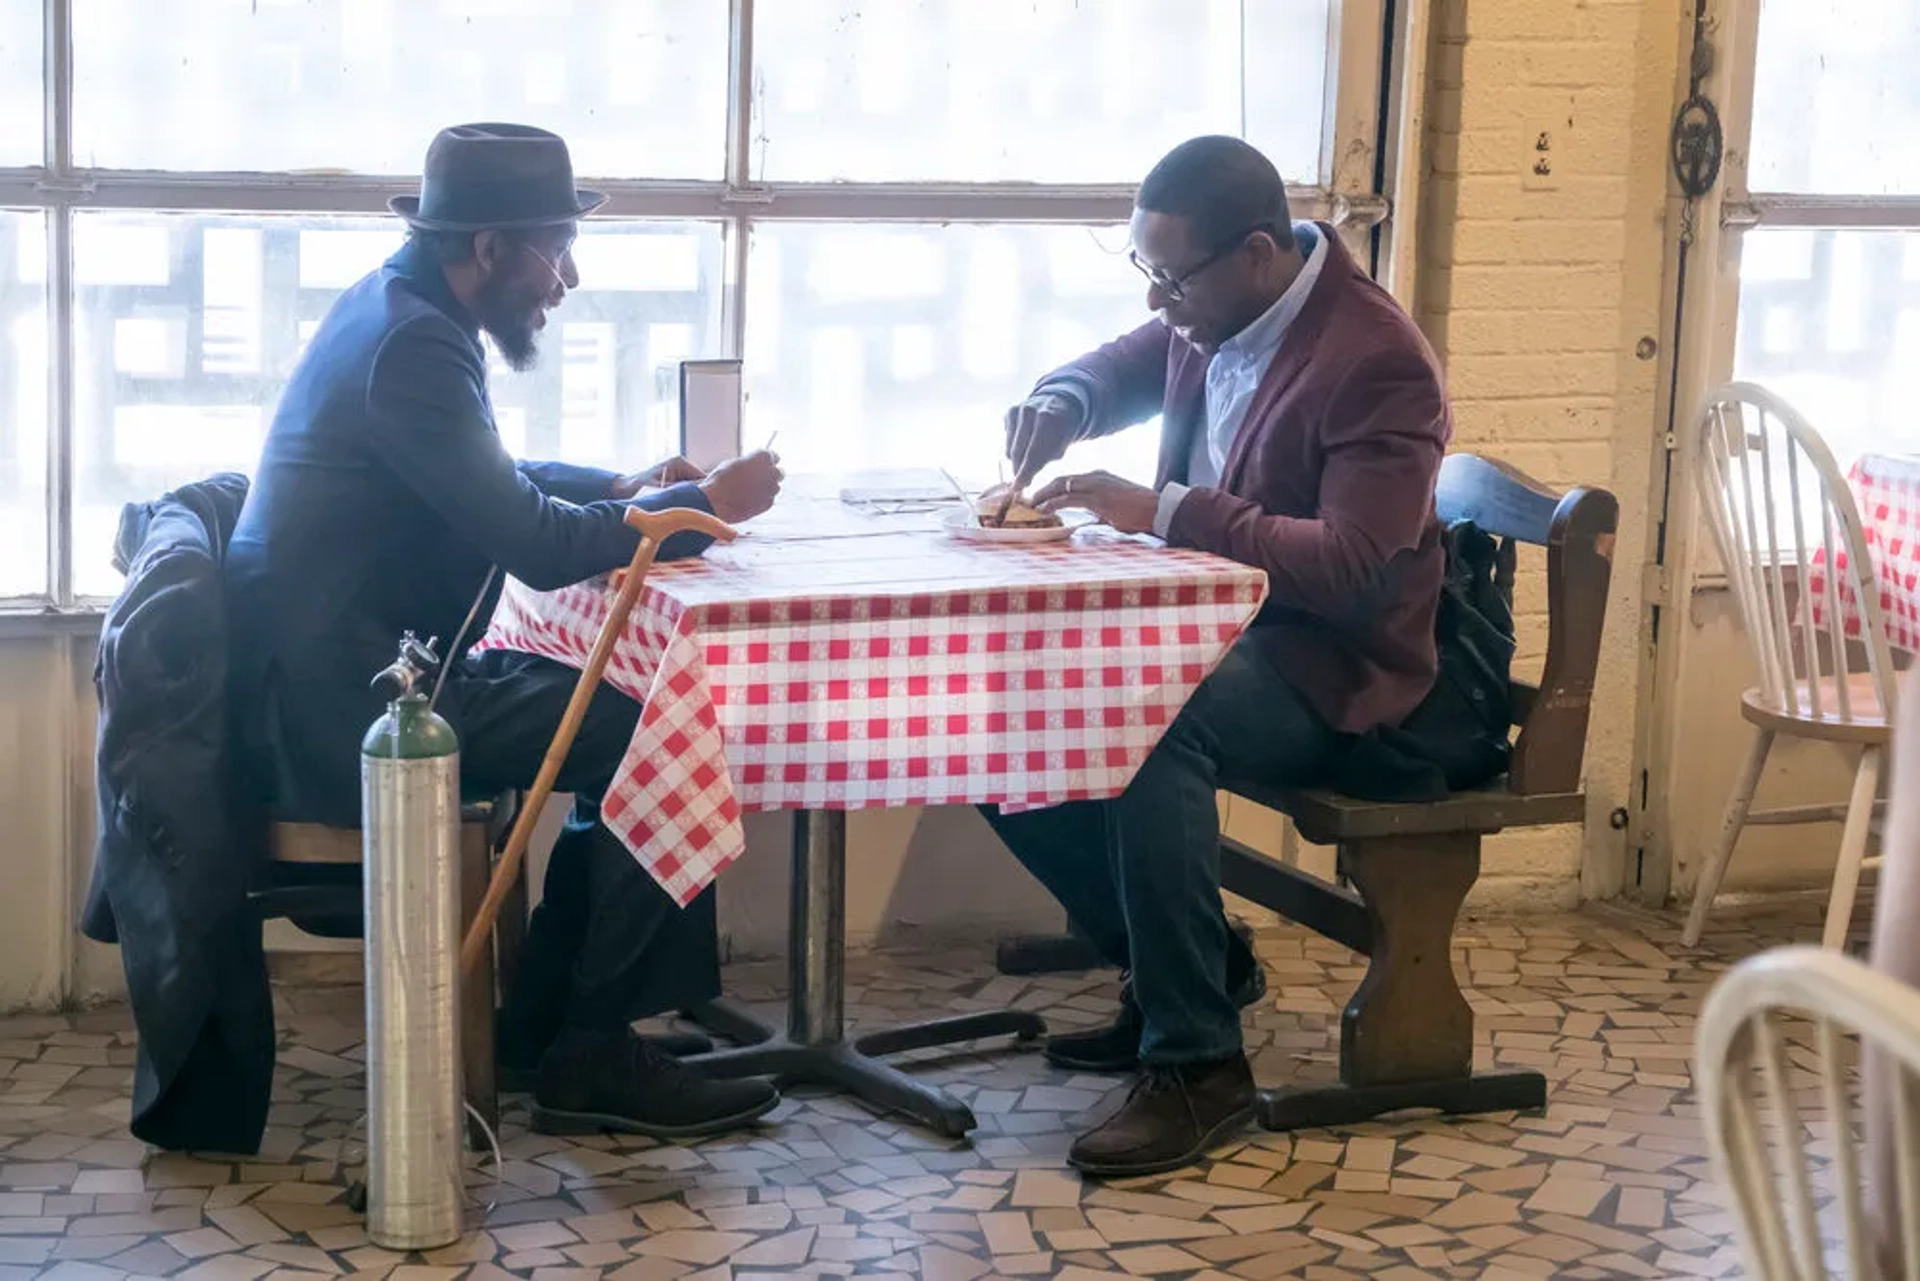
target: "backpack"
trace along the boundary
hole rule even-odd
[[[1432,690],[1402,723],[1351,737],[1334,768],[1331,787],[1363,800],[1409,803],[1437,801],[1454,792],[1485,785],[1505,773],[1510,759],[1511,699],[1509,684],[1515,641],[1512,600],[1515,550],[1511,542],[1499,542],[1470,521],[1461,520],[1444,530],[1445,573],[1434,627],[1439,668]]]

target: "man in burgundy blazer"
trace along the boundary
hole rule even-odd
[[[1270,597],[1250,633],[1205,681],[1120,798],[1010,816],[987,810],[998,833],[1114,964],[1129,972],[1118,1021],[1109,1028],[1051,1039],[1048,1058],[1077,1070],[1143,1070],[1126,1107],[1077,1141],[1068,1159],[1088,1173],[1129,1176],[1185,1165],[1247,1122],[1255,1099],[1237,1011],[1265,993],[1259,964],[1225,919],[1219,890],[1217,786],[1236,781],[1302,786],[1321,780],[1345,737],[1402,721],[1426,695],[1436,675],[1434,625],[1444,565],[1433,490],[1452,424],[1437,361],[1414,324],[1350,256],[1329,226],[1290,222],[1283,181],[1267,159],[1239,139],[1205,136],[1176,147],[1143,182],[1132,219],[1133,263],[1146,277],[1155,320],[1042,378],[1030,398],[1007,414],[1008,450],[1024,484],[1075,443],[1164,416],[1157,484],[1150,489],[1101,472],[1061,477],[1034,495],[1040,506],[1088,508],[1119,531],[1150,533],[1266,570]]]

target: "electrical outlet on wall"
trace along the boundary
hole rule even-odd
[[[1530,146],[1523,158],[1523,187],[1528,190],[1551,190],[1557,188],[1558,182],[1555,171],[1554,136],[1552,131],[1543,129],[1534,133]]]

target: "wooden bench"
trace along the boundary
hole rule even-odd
[[[1339,884],[1329,883],[1232,840],[1222,841],[1222,887],[1369,957],[1369,968],[1342,1014],[1339,1082],[1263,1090],[1261,1123],[1279,1130],[1353,1123],[1407,1107],[1462,1113],[1545,1107],[1546,1079],[1531,1070],[1474,1074],[1472,1014],[1453,973],[1450,941],[1460,906],[1478,875],[1482,838],[1504,829],[1584,822],[1582,774],[1589,710],[1608,595],[1619,504],[1611,493],[1579,488],[1561,496],[1506,466],[1471,454],[1447,458],[1436,491],[1443,521],[1468,519],[1501,541],[1499,575],[1510,590],[1517,542],[1546,547],[1549,639],[1541,684],[1512,686],[1512,718],[1519,731],[1507,776],[1494,784],[1431,804],[1382,804],[1330,792],[1235,786],[1230,793],[1288,814],[1304,840],[1337,848]]]

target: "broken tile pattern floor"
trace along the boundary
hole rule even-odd
[[[355,1153],[363,1104],[359,994],[353,988],[281,990],[281,1050],[265,1150],[248,1160],[152,1153],[125,1131],[134,1041],[125,1009],[0,1020],[0,1281],[36,1276],[93,1281],[128,1275],[240,1281],[364,1273],[406,1281],[430,1277],[732,1281],[767,1275],[910,1275],[945,1281],[991,1277],[1340,1278],[1724,1277],[1738,1273],[1732,1223],[1706,1153],[1689,1070],[1694,1016],[1704,992],[1726,964],[1776,943],[1818,939],[1819,904],[1789,903],[1717,915],[1701,948],[1681,948],[1677,918],[1602,906],[1563,916],[1462,921],[1455,960],[1475,1008],[1480,1064],[1539,1068],[1552,1082],[1546,1115],[1401,1120],[1289,1135],[1249,1132],[1196,1168],[1153,1179],[1084,1184],[1062,1164],[1072,1131],[1125,1085],[1115,1078],[1051,1071],[1036,1052],[993,1045],[907,1056],[973,1107],[982,1124],[970,1145],[955,1145],[834,1096],[791,1096],[759,1129],[689,1146],[611,1137],[571,1143],[527,1131],[523,1099],[508,1102],[503,1182],[476,1162],[473,1195],[495,1206],[456,1247],[409,1257],[373,1247],[345,1200],[339,1157]],[[868,1025],[1011,1004],[1040,1011],[1058,1028],[1100,1022],[1114,1010],[1115,975],[997,976],[985,951],[879,954],[850,961],[849,1012]],[[1258,930],[1272,993],[1246,1020],[1258,1076],[1267,1083],[1333,1077],[1340,1007],[1363,972],[1364,961],[1299,929],[1273,923]],[[730,966],[729,992],[776,1010],[781,965]]]

